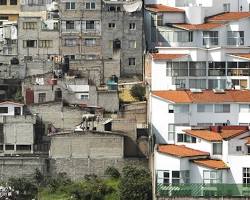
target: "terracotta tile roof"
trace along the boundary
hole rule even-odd
[[[158,149],[157,150],[158,152],[167,154],[178,157],[188,157],[203,156],[207,156],[210,154],[207,152],[205,152],[189,148],[183,145],[165,144],[167,145],[158,145]]]
[[[202,92],[196,93],[192,92],[189,90],[166,90],[164,91],[154,91],[152,92],[153,96],[156,96],[172,102],[179,103],[225,103],[238,102],[245,103],[243,102],[249,103],[250,101],[250,90],[226,90],[222,93],[216,93],[212,90],[202,90]]]
[[[246,145],[250,145],[250,136],[245,138],[243,138],[247,140]]]
[[[205,167],[214,169],[218,170],[229,169],[229,167],[221,160],[205,159],[201,159],[197,160],[192,160],[194,163]]]
[[[222,137],[219,133],[208,130],[183,130],[186,134],[196,137],[209,141],[222,141]]]
[[[187,54],[163,54],[157,53],[153,53],[151,54],[154,60],[172,60],[181,58],[187,56]]]
[[[223,139],[226,140],[233,138],[247,132],[249,132],[249,130],[248,126],[211,126],[210,129],[197,130],[191,129],[193,130],[183,130],[186,134],[203,139],[209,141],[222,141]]]
[[[229,21],[239,20],[245,18],[250,17],[250,12],[227,12],[229,13],[224,13],[213,16],[208,18],[209,23],[210,22],[214,22]]]
[[[177,8],[164,5],[160,4],[148,4],[147,6],[146,4],[146,9],[151,11],[154,12],[177,12],[184,13],[185,11],[181,9]]]
[[[174,24],[171,26],[178,28],[188,30],[208,30],[216,28],[223,26],[223,24],[215,23],[206,23],[202,24]]]
[[[231,54],[229,55],[237,57],[250,60],[250,53],[242,53],[240,54]]]

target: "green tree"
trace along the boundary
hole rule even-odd
[[[109,167],[105,170],[105,175],[107,175],[111,177],[112,178],[116,179],[120,178],[120,172],[114,167],[111,166]]]
[[[120,184],[119,186],[120,198],[122,200],[133,200],[151,200],[152,198],[152,186],[150,173],[147,170],[131,166],[123,167],[123,171]]]
[[[142,101],[146,98],[145,97],[146,90],[144,86],[140,84],[136,84],[135,86],[134,84],[130,90],[130,94],[133,95],[131,96],[140,101]]]

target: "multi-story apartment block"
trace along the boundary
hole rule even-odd
[[[20,1],[18,0],[1,0],[0,3],[0,24],[1,26],[4,21],[17,21],[19,15],[20,9]]]
[[[125,1],[124,2],[118,1],[103,1],[102,10],[102,48],[104,61],[105,79],[109,77],[114,74],[118,76],[138,75],[142,75],[143,57],[144,38],[143,35],[143,21],[142,2],[140,1],[129,2]]]
[[[151,70],[152,75],[151,80],[152,90],[159,90],[179,88],[190,88],[211,89],[215,88],[228,89],[234,88],[249,89],[250,85],[249,80],[250,71],[249,62],[249,26],[250,18],[249,5],[247,1],[209,1],[205,2],[195,1],[174,1],[172,2],[150,2],[146,5],[145,18],[147,25],[146,34],[147,32],[147,45],[148,49],[155,52],[153,55],[148,57],[148,66]],[[154,49],[159,49],[157,53]]]
[[[71,69],[80,71],[84,75],[88,77],[93,81],[98,84],[102,81],[100,80],[103,73],[102,63],[101,48],[101,1],[83,1],[65,1],[59,3],[60,21],[60,54],[66,58],[69,63]]]

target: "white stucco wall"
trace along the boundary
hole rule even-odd
[[[5,103],[7,104],[1,104],[0,107],[8,107],[8,113],[0,113],[1,116],[14,116],[15,115],[14,111],[15,107],[20,107],[21,109],[21,116],[23,112],[23,107],[21,106],[9,103]]]

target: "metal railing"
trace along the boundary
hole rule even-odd
[[[166,184],[157,184],[156,191],[156,196],[159,197],[250,197],[250,184],[246,185],[247,184]]]

